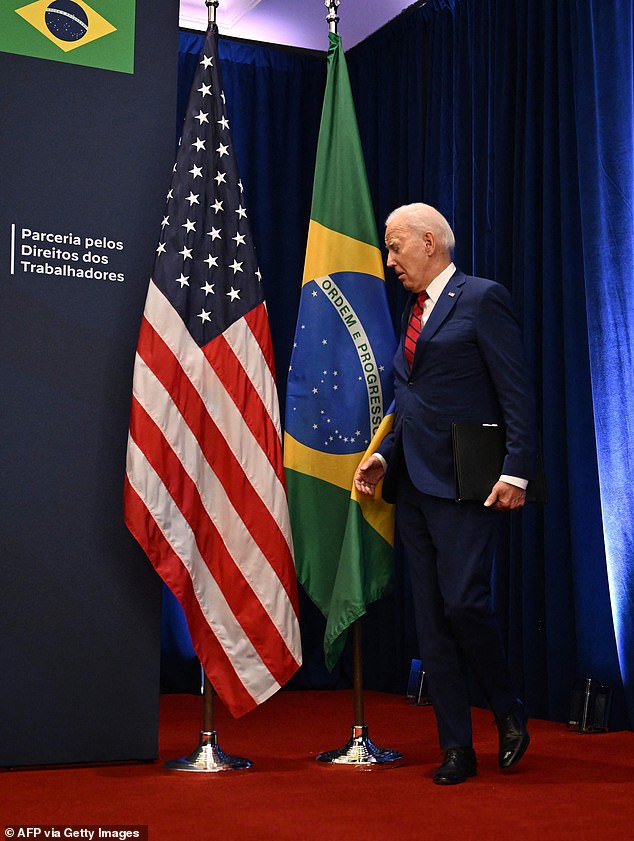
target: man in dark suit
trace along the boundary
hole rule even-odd
[[[387,264],[411,294],[403,319],[401,342],[395,356],[395,417],[393,431],[355,473],[355,485],[361,493],[372,494],[383,478],[383,498],[396,504],[396,522],[410,571],[419,644],[445,758],[434,774],[436,784],[457,784],[476,774],[466,667],[472,668],[499,725],[499,767],[509,768],[522,758],[529,742],[524,709],[513,688],[491,600],[491,570],[498,513],[522,507],[528,480],[534,478],[536,452],[533,402],[526,378],[520,329],[511,309],[510,295],[504,287],[492,281],[465,275],[452,264],[454,237],[448,222],[436,209],[424,204],[412,204],[396,209],[386,221]],[[467,421],[505,425],[506,455],[500,477],[485,502],[456,502],[451,436],[451,423]]]

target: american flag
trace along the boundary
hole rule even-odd
[[[218,696],[236,717],[269,698],[301,665],[296,582],[282,460],[279,410],[268,321],[261,281],[231,139],[217,53],[217,36],[210,26],[193,83],[146,302],[135,362],[124,502],[126,524],[183,607],[197,655]]]

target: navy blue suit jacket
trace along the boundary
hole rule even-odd
[[[504,286],[486,279],[466,275],[458,270],[450,279],[433,309],[420,335],[410,372],[403,350],[403,341],[414,296],[404,310],[400,342],[394,360],[396,406],[393,432],[382,442],[379,451],[387,460],[387,469],[383,485],[383,497],[390,502],[395,501],[398,477],[405,461],[411,480],[421,492],[444,498],[455,498],[455,488],[451,436],[452,422],[503,423],[506,429],[506,455],[501,473],[527,479],[535,477],[536,439],[532,393],[527,378],[520,327],[513,313],[511,298]]]

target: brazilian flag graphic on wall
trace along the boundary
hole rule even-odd
[[[396,342],[386,299],[383,267],[341,37],[330,32],[327,81],[319,137],[308,240],[298,320],[288,380],[284,456],[298,579],[311,599],[328,619],[323,649],[330,669],[341,654],[349,625],[366,612],[366,606],[389,589],[392,567],[393,527],[392,509],[380,499],[360,498],[352,488],[353,475],[365,452],[376,446],[390,423],[384,416],[392,398],[392,359]]]
[[[0,51],[80,65],[130,73],[134,71],[135,0],[44,0],[32,2],[5,1],[0,8]]]

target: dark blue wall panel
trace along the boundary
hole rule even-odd
[[[135,70],[132,75],[0,52],[0,74],[3,80],[0,140],[3,202],[0,211],[0,676],[0,765],[6,766],[153,758],[157,753],[161,584],[122,522],[122,493],[134,350],[173,160],[177,61],[178,4],[136,0]],[[69,273],[67,269],[89,268],[114,275],[113,279]],[[27,231],[66,236],[66,242],[43,241]],[[52,267],[38,274],[25,262]]]

